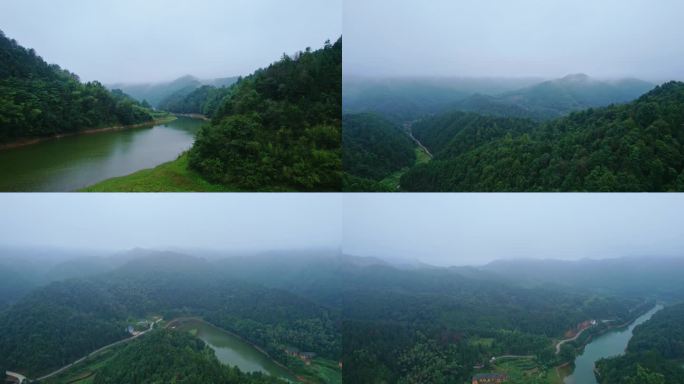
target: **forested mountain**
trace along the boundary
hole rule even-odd
[[[476,113],[489,116],[527,118],[543,120],[564,116],[573,111],[631,101],[653,88],[653,84],[636,79],[598,80],[583,74],[574,74],[558,79],[544,81],[534,78],[509,79],[503,78],[434,78],[376,79],[354,78],[346,79],[343,94],[344,103],[343,108],[345,113],[373,112],[400,123],[453,110]]]
[[[150,110],[120,92],[110,92],[98,82],[81,83],[78,76],[53,64],[48,64],[32,49],[26,49],[0,31],[0,143],[23,139],[77,132],[87,129],[134,124],[152,120]]]
[[[186,333],[163,330],[155,331],[128,344],[110,361],[96,371],[93,381],[94,384],[145,383],[193,383],[197,384],[210,383],[241,384],[274,384],[287,382],[259,373],[253,374],[246,374],[241,372],[236,368],[223,365],[217,360],[212,349],[205,345],[204,342]]]
[[[184,90],[175,93],[167,97],[159,103],[159,109],[175,113],[196,114],[202,114],[210,117],[214,116],[218,109],[222,104],[225,98],[231,94],[231,83],[225,82],[226,85],[219,88],[208,85],[204,85],[187,94]],[[233,84],[237,79],[233,78]]]
[[[411,166],[416,162],[415,144],[399,125],[377,115],[367,113],[365,114],[348,114],[343,116],[342,124],[343,166],[345,174],[355,177],[377,181],[402,168]]]
[[[227,279],[215,270],[210,263],[196,258],[166,253],[134,260],[111,272],[91,278],[74,279],[53,283],[43,288],[38,288],[4,312],[0,312],[0,327],[5,335],[0,341],[0,364],[31,375],[43,373],[66,364],[102,346],[126,337],[125,325],[130,317],[138,318],[158,314],[167,319],[185,315],[199,316],[260,346],[275,359],[287,364],[288,358],[284,351],[285,346],[293,346],[334,359],[339,358],[340,348],[337,313],[291,293],[235,279]]]
[[[154,83],[130,84],[120,83],[109,85],[109,89],[120,89],[124,92],[130,95],[141,102],[145,101],[155,108],[159,107],[159,105],[163,100],[172,95],[186,95],[202,85],[201,80],[189,75],[187,75],[169,82]]]
[[[429,115],[444,112],[474,94],[494,95],[515,90],[538,83],[539,79],[455,78],[398,78],[380,79],[358,78],[351,77],[344,80],[343,95],[343,113],[359,113],[370,112],[379,114],[397,123],[401,123]]]
[[[601,384],[630,384],[634,383],[653,384],[677,384],[684,383],[684,368],[681,363],[684,358],[684,304],[677,304],[663,309],[646,322],[636,327],[632,338],[629,342],[625,355],[597,361],[598,379]]]
[[[684,257],[663,257],[651,256],[649,257],[629,257],[602,259],[598,260],[587,259],[574,261],[554,260],[526,260],[520,259],[495,261],[480,268],[485,271],[496,274],[499,278],[528,286],[538,286],[544,284],[552,284],[573,287],[581,287],[586,290],[624,296],[639,297],[654,297],[660,300],[684,300],[684,281],[681,277],[681,272],[684,268]]]
[[[341,106],[341,80],[342,42],[341,38],[333,44],[327,42],[323,48],[315,51],[309,49],[292,57],[286,55],[279,61],[243,79],[235,85],[230,95],[214,115],[211,124],[203,127],[198,134],[196,141],[189,153],[189,165],[209,181],[248,190],[294,190],[339,191],[341,187]]]
[[[623,103],[631,101],[653,88],[653,84],[635,79],[623,79],[612,81],[602,81],[591,78],[584,74],[572,74],[559,79],[547,81],[525,88],[493,96],[478,94],[470,97],[455,104],[454,109],[488,115],[504,117],[522,117],[543,120],[560,117],[570,112],[617,103]]]
[[[670,82],[657,87],[631,103],[575,112],[569,116],[535,126],[531,125],[529,130],[514,130],[471,147],[458,148],[459,140],[450,141],[463,127],[456,121],[451,127],[452,137],[443,137],[439,143],[447,142],[457,147],[425,144],[436,155],[431,162],[415,167],[401,177],[401,187],[409,191],[665,191],[684,190],[684,154],[681,144],[684,140],[684,112],[684,83]],[[445,126],[449,126],[448,117],[435,117],[415,126],[414,136],[424,138],[437,137]],[[524,124],[516,120],[510,123],[517,125]],[[490,120],[493,126],[500,124],[495,120]],[[452,114],[457,118],[462,115]]]

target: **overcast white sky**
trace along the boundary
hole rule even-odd
[[[345,195],[343,249],[347,254],[417,260],[436,265],[481,265],[496,259],[519,258],[553,258],[557,259],[610,258],[626,256],[684,256],[684,228],[681,224],[684,213],[684,194],[569,194],[445,194],[349,194]]]
[[[684,1],[677,0],[436,0],[344,0],[344,75],[396,76],[471,76],[514,77],[537,76],[551,78],[582,72],[597,77],[610,78],[632,76],[654,81],[671,80],[684,80],[684,22]]]
[[[335,249],[340,248],[341,234],[341,196],[309,193],[305,194],[271,193],[229,194],[62,194],[55,193],[36,194],[0,194],[0,243],[4,246],[57,247],[75,249],[123,250],[137,247],[163,249],[174,248],[191,248],[225,250],[277,250],[322,248]]]
[[[291,54],[307,47],[320,48],[327,38],[334,41],[342,34],[342,0],[63,0],[1,0],[0,5],[0,27],[8,37],[13,38],[27,48],[34,48],[46,61],[57,64],[77,74],[84,80],[98,80],[103,83],[124,82],[144,82],[170,80],[188,74],[203,78],[210,78],[245,75],[278,59],[285,53]]]
[[[496,259],[517,258],[555,258],[559,259],[608,258],[627,256],[684,256],[684,227],[681,223],[684,212],[684,194],[408,194],[290,194],[284,193],[214,194],[0,194],[0,245],[14,247],[57,247],[75,249],[123,250],[137,247],[163,249],[258,250],[313,248],[342,249],[346,254],[417,260],[436,265],[480,265]]]

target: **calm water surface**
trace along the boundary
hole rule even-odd
[[[195,134],[204,121],[182,117],[175,121],[150,127],[73,136],[49,140],[32,145],[0,151],[0,191],[73,191],[112,177],[126,175],[145,168],[150,168],[175,159],[192,145]]]
[[[239,338],[212,325],[199,320],[189,320],[183,322],[179,329],[188,331],[193,330],[197,331],[196,336],[201,339],[214,350],[216,356],[220,362],[227,365],[236,366],[246,372],[260,372],[285,379],[293,382],[297,382],[290,372],[277,364],[267,356],[249,344]]]
[[[626,328],[609,332],[596,338],[586,346],[582,354],[577,357],[575,361],[575,368],[572,374],[564,379],[564,384],[598,384],[593,371],[595,362],[602,358],[613,357],[624,353],[628,343],[632,336],[634,327],[648,320],[658,311],[663,308],[660,304],[638,318]]]

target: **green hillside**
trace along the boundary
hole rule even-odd
[[[524,129],[493,129],[505,134],[478,141],[474,146],[464,145],[457,137],[468,128],[457,122],[464,116],[456,114],[428,119],[416,126],[415,136],[425,138],[427,147],[436,155],[430,163],[414,167],[402,177],[401,187],[409,191],[673,191],[684,190],[684,132],[681,128],[684,120],[684,83],[669,82],[654,89],[631,103],[581,111],[537,126],[516,119],[486,120],[474,128],[487,126],[498,127],[505,122]],[[440,136],[448,126],[447,134]]]
[[[153,120],[151,111],[120,91],[109,91],[97,81],[85,83],[80,82],[78,76],[54,64],[48,64],[32,49],[26,49],[0,31],[0,143],[12,142],[21,139],[35,138],[82,131],[88,129],[135,124]]]

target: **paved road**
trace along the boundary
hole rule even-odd
[[[573,337],[568,339],[566,339],[559,341],[556,345],[556,354],[559,354],[562,344],[576,340],[583,332],[592,327],[588,327],[583,329],[579,332]]]
[[[6,371],[6,375],[14,378],[17,379],[20,384],[25,382],[27,378],[24,376],[18,373],[10,371]]]
[[[433,156],[429,150],[416,138],[414,136],[412,132],[412,126],[413,122],[405,122],[404,124],[404,128],[406,132],[413,141],[428,154],[428,155],[431,159]]]

